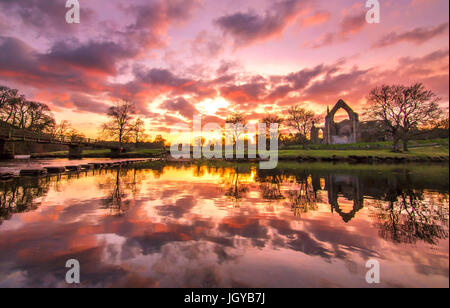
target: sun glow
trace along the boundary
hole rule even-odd
[[[222,97],[217,97],[213,99],[209,98],[208,98],[204,100],[196,105],[197,109],[203,114],[210,115],[214,115],[218,110],[222,108],[226,108],[229,106],[229,102]]]

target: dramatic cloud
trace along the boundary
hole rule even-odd
[[[196,115],[198,112],[194,106],[192,104],[182,97],[180,97],[173,100],[167,100],[160,106],[168,111],[177,112],[185,118],[188,119],[192,119],[194,115]]]
[[[163,47],[164,43],[162,40],[166,35],[171,25],[177,25],[181,24],[190,18],[194,12],[199,6],[200,0],[168,0],[166,1],[152,1],[143,5],[136,5],[132,4],[128,6],[123,7],[125,11],[134,16],[135,22],[127,27],[121,34],[127,39],[130,44],[138,44],[143,47],[148,48]]]
[[[289,92],[302,90],[308,86],[312,80],[328,70],[324,65],[320,65],[312,69],[305,69],[295,73],[292,73],[286,76],[279,78],[279,81],[281,81],[281,86],[279,83],[272,92],[266,99],[277,99],[282,98],[291,93]]]
[[[274,3],[264,14],[260,15],[253,11],[249,11],[245,13],[240,12],[229,15],[222,16],[215,21],[218,26],[222,29],[225,34],[231,35],[234,39],[235,46],[238,47],[257,41],[266,39],[281,34],[288,25],[297,18],[306,7],[310,1],[292,0],[285,0]]]
[[[65,4],[66,1],[54,0],[0,0],[0,12],[3,12],[6,16],[11,15],[16,17],[27,27],[31,27],[39,30],[39,35],[50,35],[57,32],[62,33],[69,33],[74,31],[78,28],[72,26],[65,21],[65,15],[67,11]],[[94,18],[95,12],[85,6],[81,5],[80,8],[82,18],[85,23],[90,21]]]
[[[330,45],[336,42],[348,41],[349,37],[358,33],[362,30],[367,23],[365,17],[366,13],[363,11],[353,15],[349,15],[342,19],[339,26],[340,30],[337,32],[330,32],[323,35],[317,40],[313,43],[312,48],[318,48]]]
[[[107,41],[106,42],[92,41],[85,44],[61,42],[57,42],[51,48],[49,52],[44,55],[40,56],[40,60],[49,63],[58,63],[67,67],[73,67],[105,74],[112,75],[117,74],[117,67],[118,61],[131,58],[137,55],[137,51],[130,46],[126,47],[116,43]]]
[[[70,100],[78,110],[83,111],[85,111],[95,113],[103,115],[107,112],[109,106],[105,104],[102,102],[93,100],[93,99],[86,95],[78,93],[74,94],[73,94]]]
[[[443,37],[448,31],[448,1],[441,0],[392,3],[390,10],[383,10],[382,25],[368,25],[365,19],[366,9],[363,4],[350,0],[342,0],[338,4],[321,0],[256,0],[246,1],[160,0],[81,0],[81,23],[69,25],[65,21],[66,8],[64,0],[0,0],[0,84],[17,88],[30,99],[48,104],[59,119],[69,120],[89,137],[96,135],[98,119],[113,101],[123,98],[133,101],[139,114],[154,131],[152,135],[168,132],[172,126],[181,122],[190,123],[193,114],[204,113],[204,118],[221,124],[232,109],[245,112],[249,120],[261,119],[267,112],[284,114],[288,106],[301,103],[320,114],[342,97],[357,111],[363,107],[368,92],[376,85],[420,82],[443,98],[442,105],[448,104],[449,55],[448,39]],[[380,48],[400,43],[421,44],[420,48],[392,49],[388,55]],[[415,29],[411,30],[411,21],[414,17]],[[88,130],[84,125],[94,123]]]
[[[423,43],[447,32],[449,27],[449,23],[444,23],[439,25],[431,27],[416,28],[410,31],[405,32],[401,33],[392,32],[382,38],[373,44],[373,47],[380,48],[392,45],[403,42],[409,42],[417,44],[423,44]]]
[[[103,78],[97,75],[99,71],[104,73],[109,71],[114,72],[111,68],[112,63],[102,62],[101,55],[96,55],[97,51],[101,54],[102,50],[97,50],[87,47],[81,47],[77,50],[65,50],[62,44],[48,53],[40,53],[24,42],[16,38],[8,37],[0,37],[0,48],[2,51],[0,54],[0,76],[39,88],[52,87],[83,91],[90,91],[104,89],[107,84]],[[95,59],[101,61],[100,63],[95,63]],[[52,53],[56,55],[55,57],[51,56]],[[83,54],[83,50],[87,52]],[[97,74],[90,74],[93,72]]]

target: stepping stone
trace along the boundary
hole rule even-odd
[[[65,168],[70,171],[80,171],[81,169],[81,167],[79,166],[74,165],[70,166],[66,166]]]
[[[66,169],[65,167],[45,167],[45,169],[46,169],[48,173],[55,173],[53,174],[59,173],[63,173],[67,170]]]
[[[47,170],[45,169],[25,169],[20,171],[20,176],[36,176],[45,175],[47,174]]]
[[[12,173],[0,173],[0,180],[6,180],[10,179],[14,177],[14,174]]]

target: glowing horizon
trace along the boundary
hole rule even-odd
[[[448,108],[449,58],[449,2],[442,0],[406,0],[381,2],[381,23],[367,24],[365,1],[355,0],[328,1],[314,0],[280,0],[276,2],[265,0],[235,1],[175,0],[91,1],[79,0],[81,8],[80,24],[67,24],[64,18],[67,10],[63,1],[0,0],[0,85],[16,88],[28,98],[48,104],[58,121],[67,120],[88,137],[96,138],[100,124],[105,121],[105,111],[114,100],[126,98],[135,102],[140,117],[144,119],[147,131],[153,138],[160,134],[167,139],[170,129],[179,123],[191,124],[194,115],[202,114],[207,122],[222,123],[230,109],[246,112],[249,121],[256,121],[269,113],[283,116],[289,106],[300,103],[323,117],[327,108],[343,98],[356,112],[362,111],[369,90],[380,84],[408,84],[420,82],[440,96],[442,106]]]

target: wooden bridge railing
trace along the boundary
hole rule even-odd
[[[104,141],[96,139],[73,136],[61,135],[56,135],[40,132],[31,131],[26,129],[22,129],[14,127],[4,122],[0,121],[0,139],[6,140],[17,141],[28,141],[42,143],[60,144],[69,145],[89,146],[109,148],[119,148],[119,143],[117,142]],[[127,147],[132,146],[129,144],[122,144],[122,147]]]

